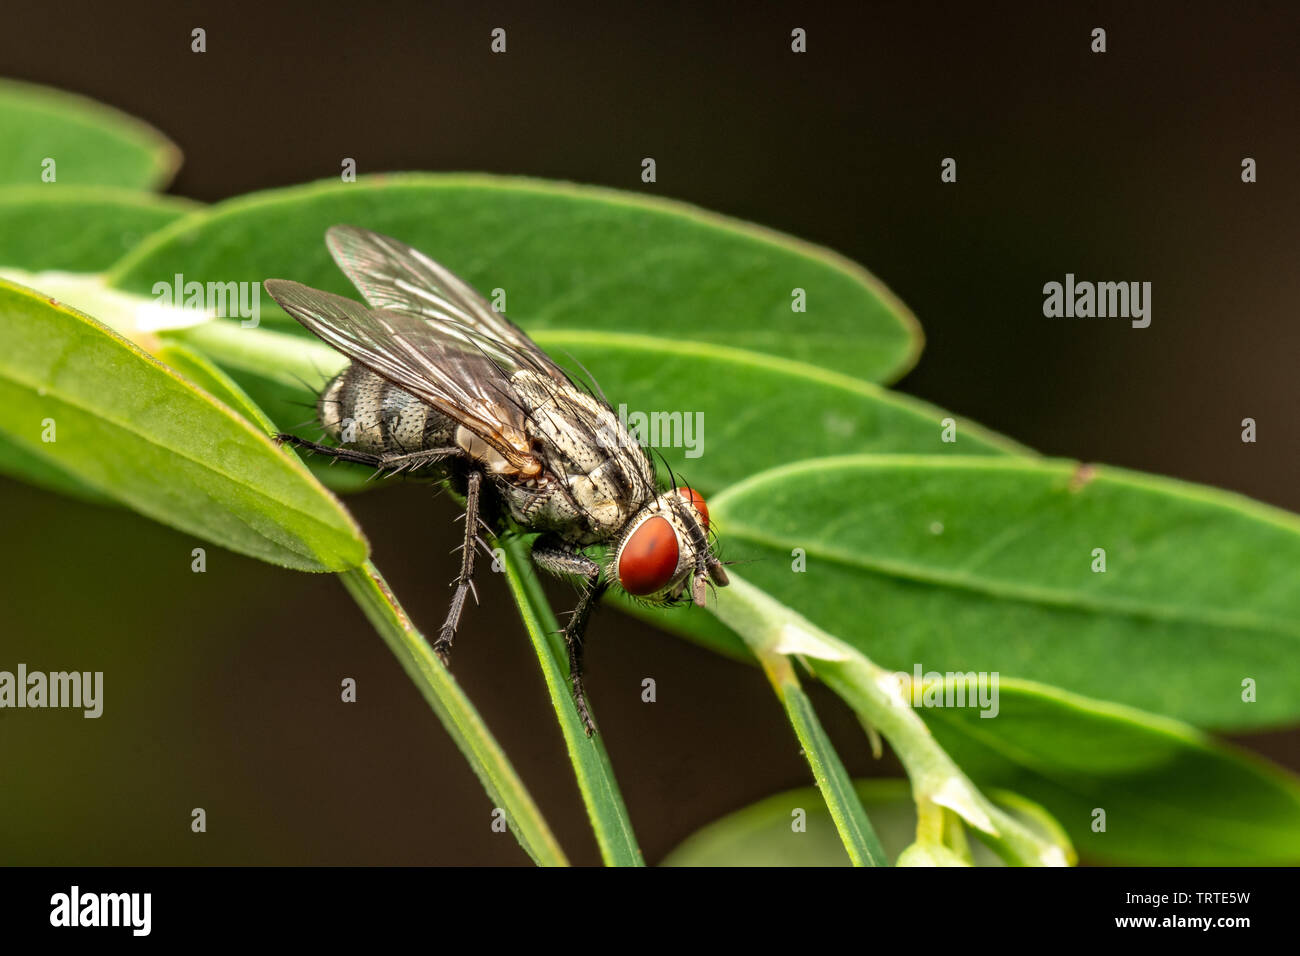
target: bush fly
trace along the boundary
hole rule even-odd
[[[264,283],[271,296],[308,330],[350,360],[350,365],[327,384],[317,403],[321,426],[337,444],[327,445],[281,433],[277,439],[340,460],[364,464],[385,472],[413,473],[446,483],[466,502],[462,562],[447,616],[433,647],[446,663],[467,595],[473,591],[477,548],[491,551],[479,531],[492,535],[538,532],[531,558],[550,573],[582,579],[582,594],[564,629],[574,698],[589,736],[594,732],[581,679],[584,635],[590,612],[614,582],[632,596],[652,604],[704,603],[708,582],[725,587],[728,578],[710,543],[708,510],[703,498],[687,485],[660,491],[651,459],[600,394],[579,387],[547,354],[470,286],[424,254],[390,237],[341,224],[328,229],[325,240],[333,258],[370,306],[288,280],[270,279]],[[605,546],[609,559],[605,569],[584,552],[591,546]]]

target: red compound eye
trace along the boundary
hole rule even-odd
[[[709,512],[706,504],[704,498],[692,489],[683,487],[675,489],[678,494],[689,502],[700,514],[703,520],[703,525],[706,532],[709,527]]]
[[[624,544],[618,557],[618,575],[621,586],[631,595],[644,596],[658,592],[670,583],[677,567],[679,551],[676,533],[669,522],[661,516],[652,516],[641,523]]]

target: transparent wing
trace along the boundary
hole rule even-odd
[[[373,308],[422,315],[435,322],[454,322],[504,344],[529,357],[536,370],[567,383],[568,377],[520,328],[492,308],[476,290],[425,254],[393,238],[353,226],[337,225],[328,229],[326,236],[327,245],[335,261]]]
[[[532,452],[526,428],[529,413],[510,383],[513,372],[535,366],[532,358],[465,325],[447,318],[433,323],[426,316],[381,309],[368,309],[355,301],[288,280],[270,279],[264,284],[274,299],[291,315],[330,346],[432,406],[478,435],[525,475],[537,474],[542,465]]]

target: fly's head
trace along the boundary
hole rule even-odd
[[[653,604],[675,604],[687,597],[699,606],[704,607],[707,582],[711,580],[717,586],[727,586],[728,579],[722,564],[713,553],[709,540],[709,513],[703,498],[691,488],[678,488],[659,495],[632,517],[613,551],[610,573],[630,595]]]

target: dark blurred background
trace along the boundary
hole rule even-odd
[[[335,175],[342,156],[356,157],[360,170],[478,170],[575,180],[684,199],[829,246],[868,266],[917,313],[929,340],[919,365],[898,387],[1051,453],[1203,481],[1300,511],[1296,371],[1300,178],[1300,16],[1294,3],[752,5],[491,3],[70,5],[9,0],[0,37],[0,74],[82,92],[150,121],[182,146],[186,163],[170,191],[205,201]],[[0,711],[0,863],[526,863],[512,837],[490,832],[488,799],[435,718],[334,579],[287,572],[210,548],[207,575],[190,573],[191,539],[122,512],[90,507],[0,479],[4,539],[0,665],[105,670],[105,716],[94,722],[68,711]],[[635,824],[650,863],[708,820],[811,777],[782,714],[758,673],[606,610],[594,621],[588,683]],[[535,662],[498,575],[486,575],[457,645],[455,672],[513,758],[575,862],[598,860]],[[421,485],[398,485],[351,499],[381,568],[426,630],[445,613],[453,507]],[[1041,287],[1064,276],[1153,282],[1153,323],[1043,319]],[[898,774],[892,757],[875,763],[851,713],[817,688],[817,706],[854,774]],[[1236,738],[1292,768],[1300,767],[1293,733]],[[357,678],[359,703],[339,704],[339,681]],[[941,158],[958,159],[958,184],[940,184]],[[190,808],[207,809],[208,834],[190,834]],[[489,53],[489,32],[508,30],[508,54]],[[790,53],[791,28],[807,29],[808,54]],[[659,703],[640,703],[640,680],[657,679]],[[643,156],[658,160],[658,183],[640,183]],[[1107,29],[1108,53],[1089,52],[1091,29]],[[1242,418],[1258,420],[1258,443],[1240,442]],[[190,53],[192,28],[206,28],[208,52]],[[1240,182],[1245,156],[1257,159],[1259,182]]]

